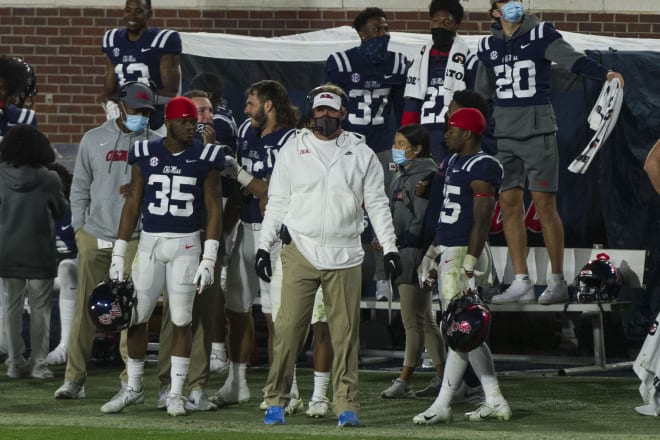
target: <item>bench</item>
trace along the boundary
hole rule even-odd
[[[631,301],[616,301],[609,303],[590,303],[586,304],[572,303],[547,305],[533,304],[487,304],[493,314],[514,312],[535,313],[560,313],[570,318],[591,318],[593,344],[594,348],[593,359],[586,365],[560,369],[558,373],[562,375],[623,368],[629,368],[633,362],[607,364],[605,352],[605,339],[603,317],[604,313],[624,310],[631,307]],[[564,275],[570,284],[584,264],[601,252],[607,253],[612,261],[622,272],[625,286],[629,288],[641,288],[644,277],[646,250],[616,250],[571,248],[565,250]],[[544,285],[550,272],[546,248],[530,248],[527,260],[531,278],[536,281],[536,285]],[[492,247],[495,268],[502,285],[510,284],[513,278],[510,258],[506,247]],[[400,304],[397,300],[389,302],[372,299],[361,300],[361,309],[389,311],[391,317],[391,310],[400,310]],[[403,357],[403,352],[364,349],[364,355],[385,356],[387,352],[393,357]],[[535,362],[548,360],[541,357],[525,356],[524,360]],[[520,356],[494,355],[495,359],[520,359]],[[439,305],[434,302],[434,308],[439,311]],[[572,359],[563,357],[562,362]]]

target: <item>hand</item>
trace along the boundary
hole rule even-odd
[[[390,252],[384,255],[384,259],[385,273],[391,280],[395,280],[401,274],[402,270],[402,264],[398,252]]]
[[[272,268],[270,258],[270,253],[263,249],[258,249],[256,256],[255,269],[259,277],[266,282],[270,282],[272,275]]]
[[[238,171],[240,167],[234,157],[229,155],[225,155],[225,161],[224,168],[221,172],[221,175],[231,179],[236,180]]]
[[[130,187],[130,184],[124,184],[119,187],[119,193],[125,198],[128,196]]]
[[[122,281],[124,278],[124,268],[125,260],[124,256],[118,255],[112,255],[111,260],[111,265],[109,271],[109,279],[114,280]]]
[[[606,76],[606,80],[609,82],[613,80],[612,79],[616,78],[620,81],[620,86],[623,90],[624,86],[624,81],[623,77],[620,73],[612,71],[608,71]]]
[[[461,268],[459,278],[459,287],[462,293],[466,295],[469,295],[477,293],[476,277],[474,271],[468,271],[464,268]]]
[[[420,287],[427,287],[433,284],[437,278],[431,279],[431,272],[436,270],[436,278],[437,276],[437,264],[435,260],[438,254],[436,247],[432,244],[427,251],[422,260],[417,270],[418,276],[418,280]]]
[[[194,277],[194,283],[197,287],[197,294],[201,293],[208,287],[213,284],[214,280],[214,273],[215,261],[210,259],[203,258],[200,263]]]
[[[215,143],[216,141],[216,135],[215,130],[213,124],[209,123],[205,123],[203,127],[203,129],[201,133],[204,143]]]
[[[429,196],[431,181],[427,179],[423,179],[425,180],[421,180],[416,184],[415,189],[415,196],[423,198],[428,200]]]
[[[371,242],[371,247],[376,251],[381,252],[383,249],[378,240],[377,239],[373,239]]]

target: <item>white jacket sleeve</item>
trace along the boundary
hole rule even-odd
[[[287,165],[287,150],[284,146],[280,151],[269,182],[268,193],[268,199],[262,224],[262,229],[260,235],[259,248],[264,249],[270,252],[273,245],[278,239],[278,234],[288,207],[291,194],[291,185],[289,179],[290,174]]]
[[[384,177],[382,167],[375,153],[372,153],[368,166],[368,170],[364,177],[364,202],[366,210],[378,240],[383,249],[384,254],[391,252],[397,252],[396,242],[396,238],[389,206],[389,201],[384,190]]]

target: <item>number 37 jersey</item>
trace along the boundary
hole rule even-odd
[[[142,216],[143,230],[152,233],[170,232],[175,233],[193,233],[202,229],[202,222],[204,205],[203,194],[203,183],[210,170],[224,170],[224,156],[221,145],[209,144],[205,145],[195,139],[191,145],[180,153],[175,155],[169,152],[164,145],[164,138],[154,141],[137,141],[129,154],[129,164],[138,166],[144,178],[145,186],[142,207]]]
[[[471,185],[472,181],[481,180],[493,185],[496,195],[502,182],[503,170],[499,161],[493,157],[483,152],[461,157],[457,154],[453,154],[448,160],[445,175],[445,179],[443,192],[444,198],[436,230],[435,244],[446,246],[467,246],[474,221],[474,214],[473,209],[474,195]]]

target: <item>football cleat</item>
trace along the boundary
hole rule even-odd
[[[38,379],[48,379],[54,377],[54,373],[50,370],[45,362],[37,362],[32,369],[31,373],[31,377]]]
[[[126,407],[133,404],[140,404],[144,403],[144,394],[143,390],[136,391],[129,387],[121,389],[113,398],[101,407],[101,412],[108,414],[121,412]]]
[[[308,417],[317,418],[325,417],[328,411],[329,407],[329,400],[325,397],[321,398],[323,399],[315,400],[313,399],[309,401],[308,409],[307,409],[306,413]]]
[[[304,400],[300,399],[298,395],[292,395],[285,409],[286,416],[291,415],[292,415],[304,409]]]
[[[166,409],[167,407],[167,399],[170,393],[170,388],[168,387],[164,389],[163,389],[159,392],[159,396],[156,405],[157,409]]]
[[[504,399],[502,402],[496,405],[492,406],[485,402],[484,402],[474,411],[465,413],[465,418],[470,421],[482,421],[488,419],[494,419],[502,421],[510,420],[512,414],[507,402]]]
[[[428,425],[442,423],[449,423],[451,420],[451,410],[449,407],[441,408],[435,408],[432,406],[425,411],[413,417],[412,421],[416,424],[423,425]]]
[[[205,392],[201,390],[195,390],[190,393],[187,403],[185,401],[185,409],[192,411],[203,411],[216,410],[217,406],[209,400]]]
[[[84,385],[79,385],[73,382],[66,381],[55,391],[54,396],[55,399],[80,399],[85,397]]]
[[[44,362],[48,365],[61,365],[66,364],[67,358],[67,346],[64,344],[60,344],[48,354]]]
[[[229,367],[229,361],[226,354],[224,356],[225,360],[222,360],[222,353],[214,351],[211,352],[210,359],[210,371],[213,373],[223,373],[228,371]]]
[[[242,381],[240,384],[236,384],[233,380],[226,380],[222,387],[218,391],[211,399],[218,407],[226,405],[241,403],[246,402],[250,400],[250,392],[246,381]]]
[[[178,394],[169,394],[167,401],[167,413],[172,416],[183,416],[188,414],[184,406],[185,398]]]

